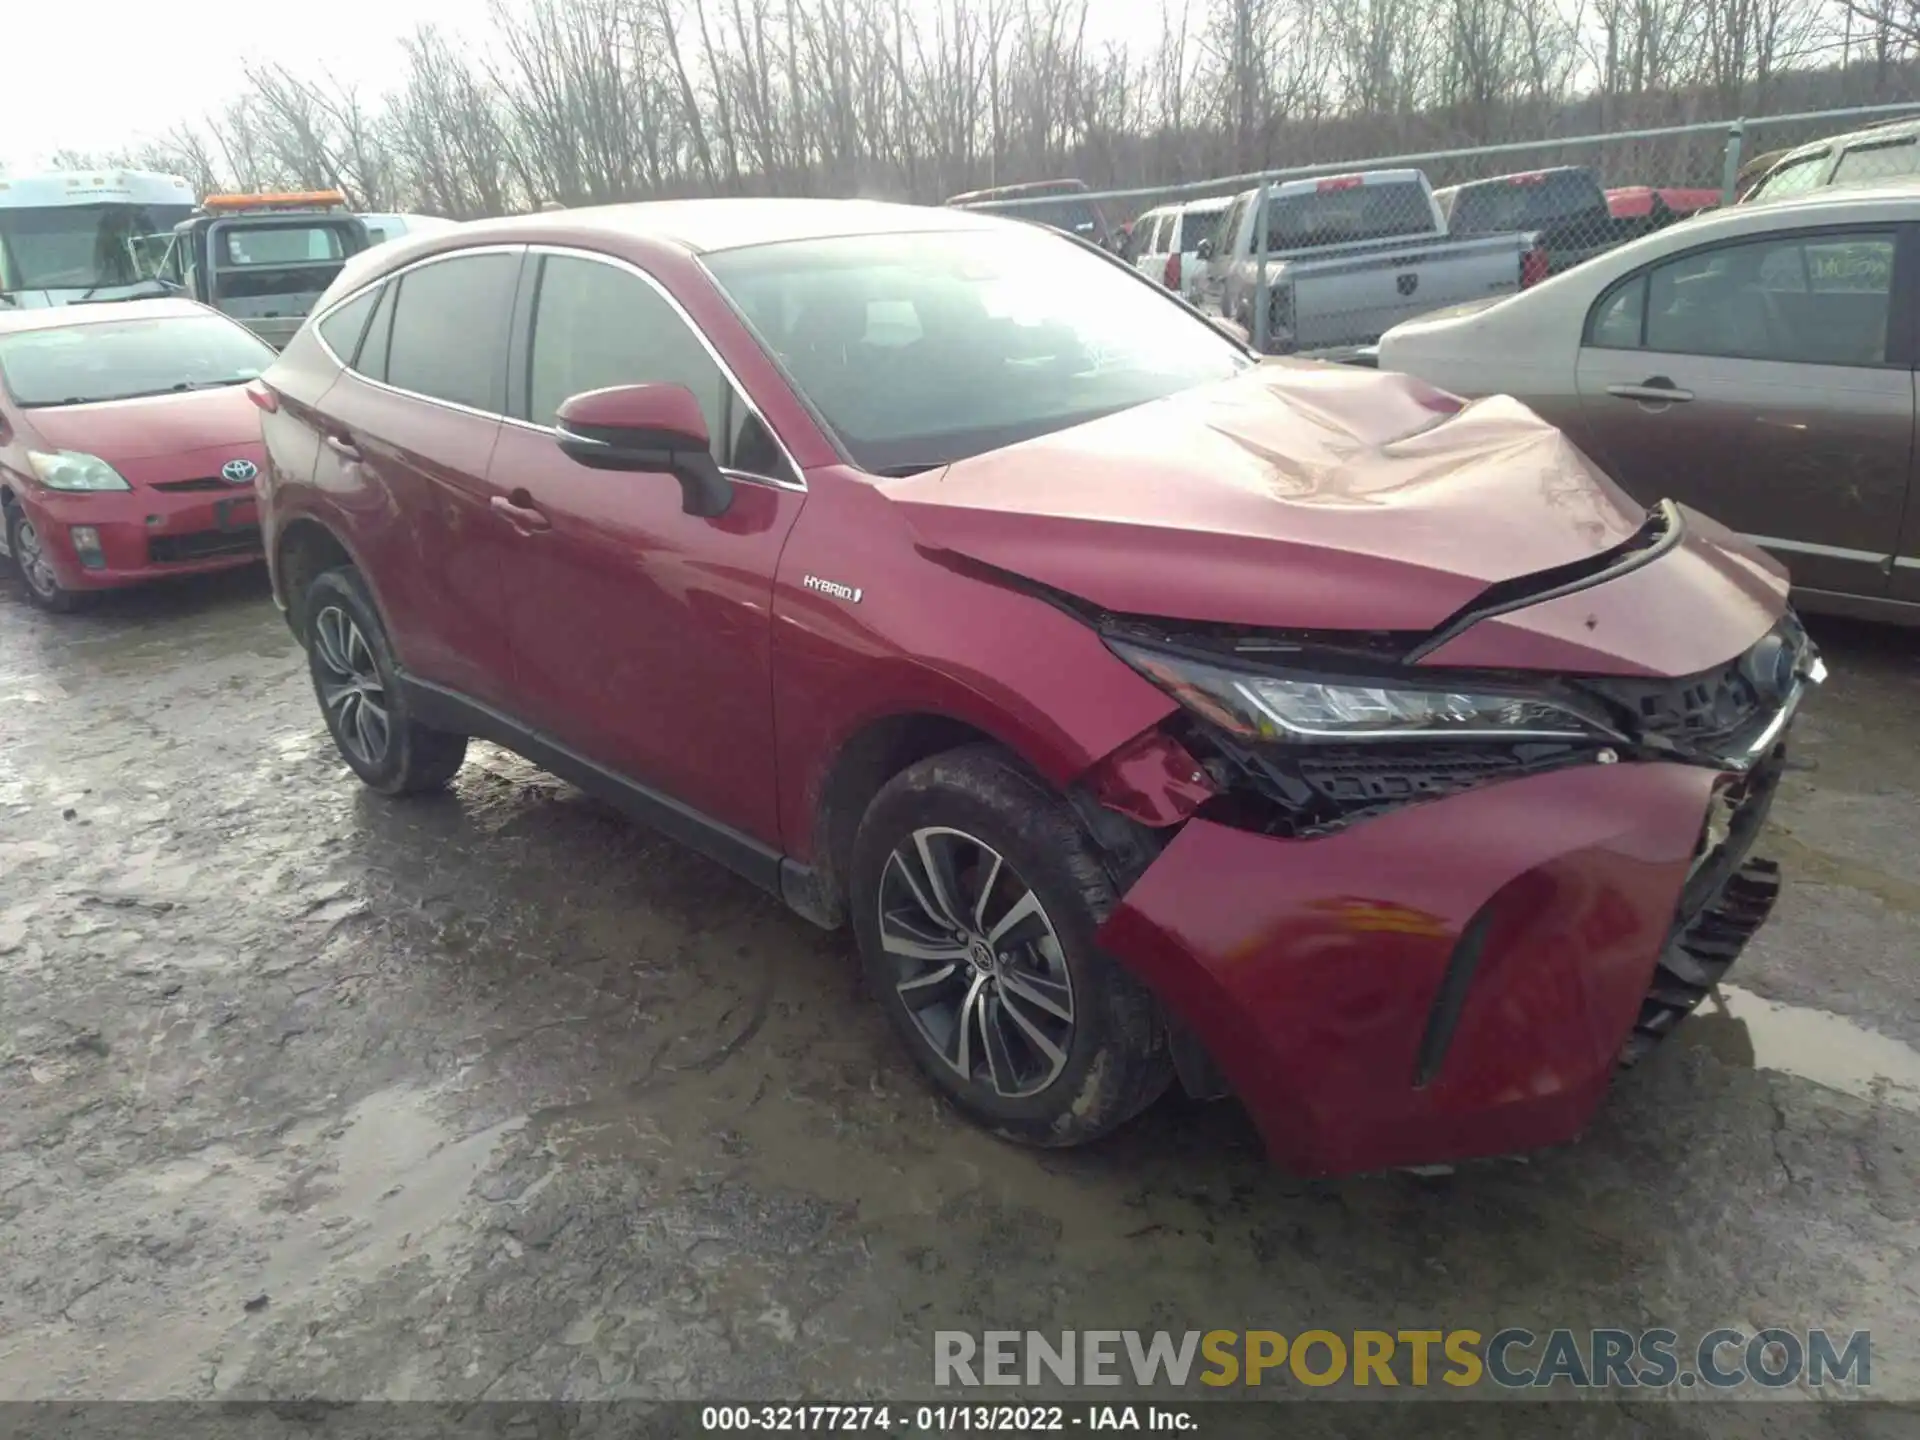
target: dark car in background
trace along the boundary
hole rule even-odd
[[[387,795],[447,785],[474,735],[505,744],[700,849],[823,925],[850,923],[873,991],[922,1070],[953,1103],[1002,1136],[1051,1147],[1095,1139],[1137,1114],[1178,1077],[1196,1095],[1238,1094],[1282,1163],[1320,1174],[1515,1151],[1566,1140],[1589,1122],[1615,1074],[1696,1005],[1771,909],[1777,876],[1750,852],[1784,762],[1783,736],[1820,663],[1786,606],[1780,567],[1702,515],[1630,500],[1550,428],[1511,401],[1472,408],[1407,376],[1254,358],[1153,281],[1038,228],[960,211],[854,202],[718,200],[532,215],[384,245],[357,261],[255,389],[270,458],[262,499],[276,595],[306,648],[319,707],[348,766]]]
[[[1438,189],[1433,194],[1446,220],[1447,234],[1458,237],[1532,231],[1547,256],[1548,274],[1557,274],[1616,244],[1621,236],[1605,195],[1592,169],[1566,166],[1499,176]]]
[[[1087,185],[1076,178],[1023,183],[974,191],[952,197],[945,202],[948,207],[980,211],[1045,225],[1110,250],[1117,249],[1116,239],[1100,207],[1089,197]]]
[[[200,305],[176,298],[0,312],[0,510],[8,554],[31,602],[47,610],[70,611],[90,592],[258,562],[261,555],[254,486],[262,455],[259,418],[242,388],[275,358],[272,349],[242,326]]]

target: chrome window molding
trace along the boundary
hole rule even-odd
[[[343,371],[362,383],[398,396],[551,436],[558,435],[555,427],[542,425],[498,412],[486,411],[393,385],[359,371],[335,353],[320,331],[320,323],[344,305],[414,270],[453,259],[486,254],[527,254],[554,255],[600,263],[631,274],[651,287],[691,331],[732,390],[778,446],[794,478],[790,480],[721,466],[727,478],[803,493],[807,490],[804,475],[785,443],[698,324],[664,286],[646,271],[619,257],[574,247],[533,243],[500,243],[436,252],[373,278],[307,318],[315,340],[326,355]]]

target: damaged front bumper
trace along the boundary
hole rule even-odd
[[[1222,785],[1141,872],[1099,934],[1101,943],[1150,983],[1248,1108],[1278,1162],[1306,1174],[1344,1173],[1521,1151],[1571,1140],[1588,1124],[1618,1066],[1639,1058],[1702,1000],[1772,910],[1778,870],[1752,855],[1780,778],[1788,729],[1803,695],[1825,672],[1789,613],[1749,651],[1716,670],[1675,680],[1608,677],[1575,681],[1623,725],[1620,746],[1578,745],[1496,766],[1484,748],[1446,769],[1439,747],[1378,746],[1335,767],[1307,746],[1268,759],[1206,751],[1204,734],[1185,734]],[[1289,809],[1289,780],[1309,799]],[[1771,683],[1757,662],[1779,663]]]

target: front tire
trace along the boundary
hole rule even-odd
[[[70,613],[79,608],[85,597],[84,593],[69,590],[61,585],[44,550],[36,528],[17,504],[8,504],[4,516],[8,551],[29,601],[38,608],[53,613]]]
[[[906,769],[880,790],[864,818],[853,847],[850,886],[856,934],[868,979],[920,1068],[957,1108],[1003,1137],[1036,1146],[1063,1147],[1095,1141],[1131,1119],[1166,1090],[1173,1074],[1160,1016],[1148,992],[1093,942],[1095,933],[1117,901],[1093,844],[1066,803],[996,748],[980,745],[938,755]]]
[[[428,727],[412,718],[383,626],[358,571],[344,568],[322,572],[308,588],[303,605],[310,673],[326,724],[341,756],[365,784],[386,795],[397,796],[444,789],[464,761],[468,738]]]

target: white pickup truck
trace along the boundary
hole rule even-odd
[[[1267,276],[1270,289],[1266,351],[1277,354],[1367,346],[1400,321],[1454,304],[1513,292],[1547,277],[1548,257],[1529,232],[1451,238],[1424,173],[1403,169],[1287,181],[1268,190]],[[1256,217],[1258,190],[1238,194],[1202,248],[1199,307],[1236,322],[1252,334],[1257,272]]]

